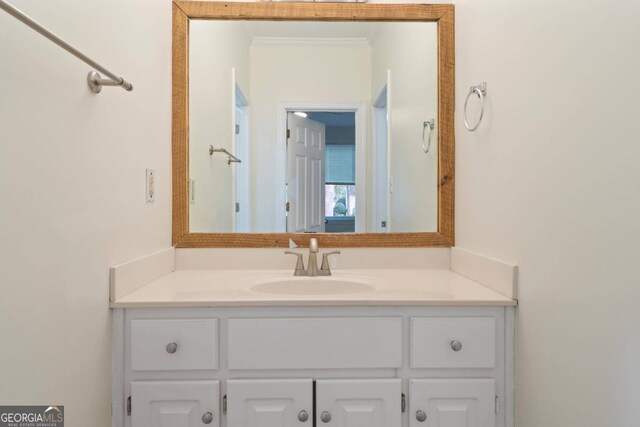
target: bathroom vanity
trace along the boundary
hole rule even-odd
[[[175,270],[114,301],[114,358],[114,396],[121,400],[114,407],[114,424],[129,427],[175,426],[279,427],[292,426],[465,427],[512,427],[513,387],[513,317],[516,302],[452,271],[443,269],[390,270],[334,270],[333,276],[322,278],[293,277],[291,270]],[[321,294],[313,281],[327,290]],[[344,284],[359,284],[352,289]]]
[[[198,426],[203,425],[272,427],[325,425],[347,427],[452,426],[507,426],[504,404],[510,401],[506,379],[507,318],[512,309],[501,307],[375,307],[339,307],[274,309],[267,307],[241,308],[158,309],[127,309],[122,313],[124,345],[124,390],[127,395],[125,426],[144,427],[171,425]]]

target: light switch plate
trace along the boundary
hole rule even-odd
[[[154,202],[155,198],[155,171],[152,169],[146,169],[146,203],[150,203]]]

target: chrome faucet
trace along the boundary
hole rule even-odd
[[[342,253],[338,250],[324,253],[322,263],[320,268],[318,268],[317,258],[318,248],[317,238],[311,238],[309,245],[309,256],[307,266],[305,270],[303,259],[303,254],[291,251],[285,251],[285,254],[297,255],[297,259],[294,276],[309,276],[313,277],[318,276],[330,276],[331,272],[327,256]]]

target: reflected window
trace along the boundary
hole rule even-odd
[[[333,184],[327,183],[325,186],[325,217],[355,217],[356,202],[355,187],[355,183],[347,185],[341,184]]]
[[[325,199],[325,217],[354,217],[356,205],[355,184],[355,144],[326,144],[326,151]]]

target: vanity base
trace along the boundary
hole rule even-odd
[[[312,426],[314,417],[318,426],[441,427],[513,427],[514,307],[276,307],[154,308],[113,309],[113,427],[155,427],[160,421],[170,425],[240,427],[255,425],[262,427]]]

